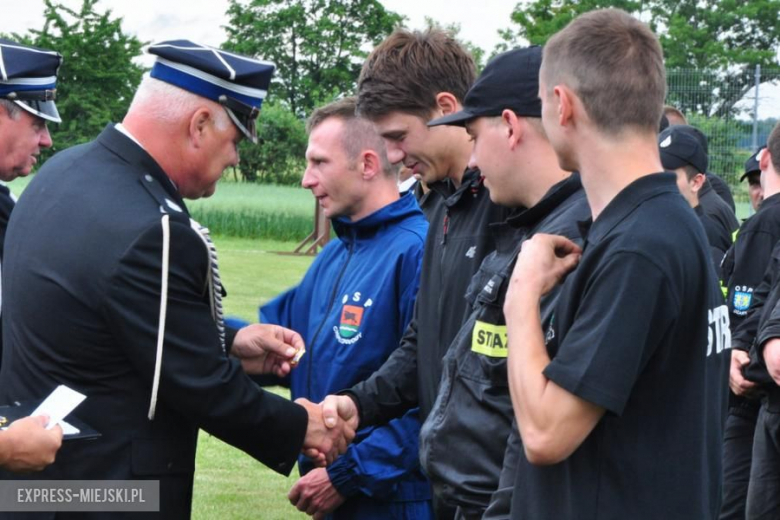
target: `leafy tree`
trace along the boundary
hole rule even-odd
[[[426,27],[437,28],[448,32],[467,50],[471,53],[475,63],[478,75],[481,72],[485,65],[485,50],[468,40],[463,39],[460,35],[461,28],[461,24],[457,23],[452,23],[445,25],[443,25],[432,18],[433,17],[426,16],[424,18]]]
[[[258,137],[263,143],[256,145],[244,140],[239,148],[240,158],[239,172],[245,181],[292,185],[300,183],[305,166],[304,156],[308,141],[303,121],[297,117],[279,102],[271,100],[264,103],[258,122]]]
[[[623,9],[646,22],[658,36],[664,49],[667,67],[706,70],[708,77],[704,80],[714,85],[711,98],[708,102],[693,101],[682,92],[670,92],[670,100],[685,112],[697,112],[709,115],[723,116],[732,112],[736,103],[753,87],[753,71],[756,65],[764,67],[777,67],[780,44],[780,26],[777,22],[780,0],[759,0],[747,2],[731,0],[536,0],[518,4],[512,15],[512,21],[517,27],[500,31],[505,42],[504,48],[525,40],[535,44],[544,44],[551,36],[579,14],[599,8],[614,7]],[[730,88],[719,89],[716,83],[730,81]]]
[[[95,6],[98,0],[83,0],[79,10],[74,10],[52,0],[44,0],[45,5],[43,29],[31,29],[27,35],[14,34],[11,38],[23,43],[55,50],[63,55],[64,60],[58,74],[57,95],[57,104],[63,123],[50,125],[55,151],[94,139],[107,123],[121,119],[126,111],[143,73],[142,67],[132,62],[139,54],[144,43],[122,31],[121,18],[112,18],[110,9],[102,13],[96,11]]]
[[[230,0],[228,11],[229,23],[225,28],[229,36],[225,47],[244,54],[255,55],[274,62],[278,68],[274,81],[275,90],[292,112],[301,117],[307,115],[314,107],[339,95],[353,91],[363,60],[371,46],[386,37],[402,20],[401,16],[385,9],[378,0]]]

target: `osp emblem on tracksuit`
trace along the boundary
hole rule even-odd
[[[338,327],[334,326],[333,330],[337,341],[342,344],[353,344],[359,340],[362,336],[360,328],[365,310],[374,303],[370,298],[360,305],[362,296],[360,292],[356,292],[352,296],[344,295],[342,299],[342,308]]]

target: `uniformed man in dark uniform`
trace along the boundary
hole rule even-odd
[[[773,272],[777,267],[774,257],[780,234],[780,176],[774,167],[767,147],[762,147],[746,163],[745,170],[758,169],[764,198],[756,213],[745,221],[738,232],[733,247],[728,251],[723,263],[723,272],[734,339],[731,359],[729,412],[725,427],[723,454],[724,474],[724,491],[720,520],[745,518],[746,506],[753,454],[754,436],[761,403],[757,385],[761,381],[755,377],[756,368],[747,373],[750,363],[749,351],[757,336],[762,314],[771,312],[766,307]],[[780,129],[776,127],[769,137],[780,154]]]
[[[61,55],[53,51],[26,46],[4,39],[0,39],[0,61],[4,66],[0,68],[0,181],[8,182],[31,173],[41,150],[52,146],[52,140],[47,127],[48,122],[61,122],[54,100],[56,96],[56,76],[62,61]],[[11,212],[15,204],[15,198],[3,183],[0,187],[0,266],[2,261],[5,236]],[[0,353],[3,344],[0,339]]]
[[[29,174],[35,165],[41,149],[52,147],[52,142],[46,122],[61,122],[54,100],[56,92],[56,76],[62,61],[61,55],[53,51],[26,46],[6,39],[0,39],[0,104],[0,180],[6,182]],[[23,418],[4,431],[0,431],[0,466],[15,471],[39,470],[53,461],[61,442],[62,434],[61,429],[46,430],[41,418]],[[16,199],[3,183],[0,187],[0,268],[1,272],[6,229]],[[7,308],[9,299],[0,300]],[[2,357],[2,342],[0,338],[0,362]]]
[[[429,126],[448,124],[465,127],[474,142],[470,165],[483,173],[492,202],[514,210],[506,221],[490,225],[496,240],[496,250],[484,259],[478,272],[472,278],[466,294],[469,314],[443,359],[443,373],[437,399],[420,435],[420,459],[441,501],[458,506],[457,519],[499,518],[508,513],[516,464],[507,467],[506,461],[514,461],[510,436],[519,434],[512,428],[513,414],[506,374],[507,339],[505,318],[502,307],[514,262],[524,241],[536,233],[553,233],[573,238],[578,237],[578,222],[590,216],[579,175],[562,171],[541,126],[541,106],[538,93],[542,47],[533,47],[519,48],[500,54],[490,61],[466,96],[463,110],[430,122]],[[544,319],[549,320],[558,291],[553,291],[542,304]],[[462,446],[470,446],[458,457],[447,456]],[[490,514],[484,514],[490,504]]]
[[[678,125],[669,127],[660,133],[658,138],[661,162],[665,170],[676,173],[678,189],[693,209],[704,229],[709,243],[712,257],[712,263],[719,278],[721,270],[721,260],[731,244],[731,231],[719,222],[706,215],[699,201],[698,193],[706,181],[705,174],[709,158],[700,143],[687,129],[692,128],[682,125]]]
[[[645,25],[621,10],[605,9],[582,14],[546,43],[540,77],[543,125],[563,169],[580,171],[593,221],[582,223],[583,248],[560,236],[538,234],[525,242],[514,269],[504,305],[509,343],[509,384],[523,446],[515,481],[511,513],[512,519],[609,518],[653,519],[664,518],[714,518],[719,504],[721,442],[726,400],[729,340],[728,315],[711,262],[704,230],[679,192],[673,175],[662,173],[656,133],[667,89],[661,44]],[[542,331],[539,300],[559,283],[563,284],[550,326]]]
[[[280,327],[255,325],[236,330],[224,327],[221,304],[223,293],[215,251],[207,230],[191,219],[183,199],[210,196],[225,167],[238,164],[237,146],[243,137],[256,141],[255,122],[273,73],[273,64],[207,47],[181,39],[153,45],[149,50],[159,58],[143,82],[122,124],[109,125],[95,141],[59,153],[42,168],[17,205],[7,235],[8,246],[2,287],[14,304],[6,314],[4,362],[0,374],[0,390],[3,402],[39,400],[62,383],[88,396],[73,414],[103,435],[94,442],[67,442],[54,463],[34,479],[148,479],[160,481],[160,519],[189,518],[198,428],[202,428],[281,473],[289,474],[303,446],[334,458],[354,435],[354,426],[341,423],[326,429],[319,407],[304,400],[299,405],[259,389],[244,370],[289,373],[289,362],[302,343],[298,335]],[[113,513],[95,513],[94,518],[109,518]]]

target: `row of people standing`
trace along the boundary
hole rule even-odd
[[[316,153],[317,132],[325,124],[348,124],[350,117],[341,114],[311,127],[305,182],[335,217],[348,217],[336,226],[342,239],[323,255],[310,275],[332,296],[315,302],[324,317],[301,321],[300,304],[313,306],[308,282],[260,310],[262,321],[292,327],[302,334],[309,350],[291,376],[294,394],[316,399],[358,382],[343,397],[326,400],[326,412],[351,424],[359,410],[360,426],[385,424],[387,434],[413,436],[419,408],[422,465],[432,482],[436,516],[539,518],[627,514],[654,519],[662,509],[682,517],[711,517],[719,502],[719,427],[728,345],[714,272],[699,267],[713,263],[703,229],[678,197],[674,177],[662,174],[665,136],[655,137],[666,86],[658,42],[644,26],[617,11],[598,11],[578,19],[546,47],[514,50],[493,60],[473,85],[473,61],[453,39],[436,31],[420,34],[398,31],[371,53],[360,76],[356,108],[386,141],[388,162],[402,162],[425,180],[434,195],[427,200],[430,231],[421,252],[421,237],[410,246],[419,258],[391,271],[409,274],[396,285],[414,294],[418,269],[420,286],[413,311],[407,298],[398,298],[399,318],[389,320],[385,299],[359,287],[341,287],[357,268],[365,276],[378,276],[365,266],[348,264],[353,247],[360,247],[360,228],[378,212],[409,201],[390,199],[367,214],[335,203],[365,199],[336,197],[340,185],[314,180],[316,169],[329,160]],[[378,518],[385,504],[410,500],[402,492],[390,497],[374,491],[355,468],[377,453],[375,444],[366,459],[356,450],[294,488],[290,500],[311,514]],[[646,51],[636,65],[605,66],[577,49],[578,42],[598,36],[606,42],[618,36]],[[371,362],[333,365],[339,346],[361,342],[379,318],[392,323],[387,349],[377,349]],[[609,91],[611,75],[639,74],[649,66],[654,80],[634,87],[632,99],[649,99],[637,112],[604,101],[627,93]],[[151,197],[164,208],[182,207],[187,178],[168,189],[161,175],[162,189]],[[577,77],[573,59],[594,64],[606,86],[592,77]],[[675,467],[660,467],[672,451],[698,454]],[[330,382],[310,375],[314,369],[346,376]],[[316,489],[329,489],[334,500],[318,502],[311,499]],[[634,480],[627,496],[614,483],[630,476]],[[413,457],[404,456],[407,476],[419,471]],[[200,196],[213,187],[196,185],[185,195]],[[338,267],[344,270],[316,278],[317,269]],[[662,434],[647,426],[665,417]],[[627,457],[631,440],[644,452]],[[160,248],[156,234],[146,248],[156,253]],[[600,486],[605,501],[595,501],[594,486]],[[250,126],[245,119],[232,119],[238,129]],[[648,299],[638,302],[631,292],[639,289]],[[588,80],[605,92],[592,96]],[[671,374],[681,381],[661,388]],[[390,420],[408,421],[409,426],[393,427]],[[614,32],[598,35],[595,27],[607,27]],[[564,474],[571,486],[555,486]],[[131,264],[150,262],[140,253]],[[557,283],[578,264],[564,284]],[[400,347],[390,352],[402,333]]]
[[[503,223],[493,227],[497,250],[487,256],[466,289],[467,315],[442,359],[440,376],[428,377],[431,346],[420,342],[395,351],[386,364],[364,382],[325,400],[326,414],[359,414],[361,427],[383,423],[426,401],[420,440],[421,464],[432,481],[436,518],[658,518],[715,518],[720,506],[722,425],[725,417],[729,343],[728,316],[702,222],[680,196],[675,177],[664,173],[657,134],[666,89],[660,46],[648,29],[620,11],[606,10],[581,16],[541,49],[513,50],[491,61],[455,111],[436,105],[420,112],[409,110],[408,91],[428,92],[428,99],[447,102],[450,93],[416,81],[416,65],[451,77],[458,74],[449,57],[431,52],[429,62],[417,47],[387,41],[375,49],[364,66],[358,88],[358,110],[374,121],[394,157],[416,167],[422,145],[430,156],[445,150],[432,144],[447,135],[451,156],[471,154],[470,166],[479,168],[492,200],[515,210]],[[445,220],[431,220],[431,234],[442,228],[431,248],[446,245],[453,227]],[[464,126],[474,145],[459,147],[458,126]],[[408,58],[401,68],[389,57]],[[427,133],[414,132],[421,122],[428,125]],[[727,234],[737,228],[733,211]],[[614,56],[616,38],[625,52]]]

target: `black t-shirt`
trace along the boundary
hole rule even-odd
[[[653,174],[637,180],[619,194],[587,230],[583,255],[577,269],[566,278],[546,340],[552,361],[544,371],[545,376],[569,392],[606,409],[605,415],[572,455],[556,465],[534,467],[521,455],[512,504],[512,519],[695,519],[714,518],[719,507],[722,427],[726,409],[730,337],[728,327],[728,313],[714,273],[704,232],[695,215],[678,192],[673,174]]]

